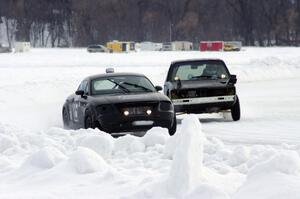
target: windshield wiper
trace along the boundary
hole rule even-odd
[[[200,76],[192,76],[191,80],[192,79],[196,79],[203,78],[208,78],[206,79],[214,77],[213,76],[199,75]]]
[[[120,84],[116,82],[111,79],[106,79],[109,81],[120,87],[122,91],[124,91],[126,93],[130,93],[131,91]]]
[[[150,89],[140,85],[127,82],[123,82],[121,83],[125,84],[136,87],[143,89],[143,90],[148,92],[152,92],[154,91]]]

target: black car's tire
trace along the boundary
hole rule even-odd
[[[70,122],[69,114],[67,110],[65,109],[67,108],[63,108],[62,116],[63,118],[63,124],[64,128],[69,128]]]
[[[175,134],[177,129],[177,125],[176,114],[174,113],[173,123],[171,127],[168,129],[170,137],[171,136]]]
[[[95,123],[90,115],[87,115],[85,119],[85,129],[86,129],[90,128],[95,129],[96,127]]]
[[[240,116],[241,114],[240,109],[240,105],[238,96],[236,96],[236,101],[234,105],[231,109],[231,113],[232,119],[233,121],[237,121],[240,120]]]

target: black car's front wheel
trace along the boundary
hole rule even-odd
[[[96,128],[95,122],[93,121],[91,116],[89,115],[87,115],[85,119],[85,129],[91,128],[95,129],[93,128]]]
[[[177,124],[176,115],[174,112],[174,116],[172,126],[168,129],[170,137],[171,136],[175,134],[177,129]]]
[[[67,108],[63,108],[63,113],[62,114],[63,120],[63,124],[64,128],[68,128],[70,123],[69,115],[67,110],[65,109]]]
[[[240,110],[240,105],[238,96],[236,96],[236,101],[234,105],[231,109],[231,113],[232,119],[233,121],[237,121],[240,120],[241,111]]]

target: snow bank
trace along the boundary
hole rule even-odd
[[[195,115],[188,115],[183,119],[182,124],[181,130],[175,134],[176,143],[174,152],[173,156],[173,160],[171,166],[170,175],[167,181],[167,187],[170,192],[180,196],[188,192],[201,182],[201,176],[203,164],[203,149],[204,137],[198,117]]]
[[[278,172],[290,175],[294,175],[300,172],[300,159],[298,153],[294,151],[284,151],[286,152],[281,152],[276,154],[269,159],[255,166],[250,170],[248,174],[248,178],[250,178],[254,177],[258,175],[265,175],[263,174]]]
[[[248,199],[256,198],[263,199],[268,199],[272,198],[281,199],[298,199],[300,194],[300,159],[298,154],[294,151],[283,151],[276,154],[267,160],[261,163],[259,163],[250,170],[247,176],[246,182],[243,184],[233,198],[236,199],[241,199],[239,198]]]
[[[85,147],[93,150],[101,156],[106,159],[106,158],[110,158],[113,151],[114,145],[114,141],[112,137],[108,134],[100,131],[98,135],[92,135],[84,137],[82,140],[80,140],[79,146]]]
[[[120,137],[115,140],[115,145],[114,152],[117,153],[123,153],[121,154],[140,152],[144,152],[146,147],[144,143],[142,142],[141,138],[139,138],[135,136],[130,135],[126,135],[121,137]]]
[[[36,167],[42,169],[48,169],[53,167],[59,163],[67,158],[64,154],[57,149],[53,147],[45,147],[39,151],[29,156],[25,161],[23,166],[31,166]]]
[[[159,127],[153,127],[152,129],[148,130],[146,134],[144,135],[143,140],[144,144],[147,146],[153,146],[157,144],[159,144],[164,145],[170,136],[169,137],[168,129]]]
[[[222,191],[221,191],[215,187],[211,185],[205,184],[198,186],[185,197],[187,199],[201,199],[199,198],[208,199],[230,199],[229,195]]]
[[[97,154],[97,153],[90,149],[82,147],[78,147],[78,150],[71,154],[69,161],[69,163],[79,174],[83,174],[92,173],[100,171],[106,171],[108,167],[107,163],[106,163],[102,157]]]

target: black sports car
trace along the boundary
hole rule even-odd
[[[102,74],[88,77],[83,80],[75,93],[69,96],[63,106],[62,114],[64,126],[68,128],[76,129],[81,128],[98,128],[106,132],[111,133],[129,132],[144,131],[156,126],[168,128],[171,136],[176,132],[176,116],[173,105],[168,97],[158,92],[163,89],[159,86],[154,87],[150,80],[143,75],[132,73],[111,73]]]
[[[172,100],[176,112],[189,113],[209,113],[230,111],[233,120],[236,121],[240,119],[240,108],[239,99],[236,93],[235,84],[237,81],[236,75],[231,75],[223,60],[216,59],[199,59],[197,60],[190,60],[176,61],[171,64],[164,87],[164,93]]]

